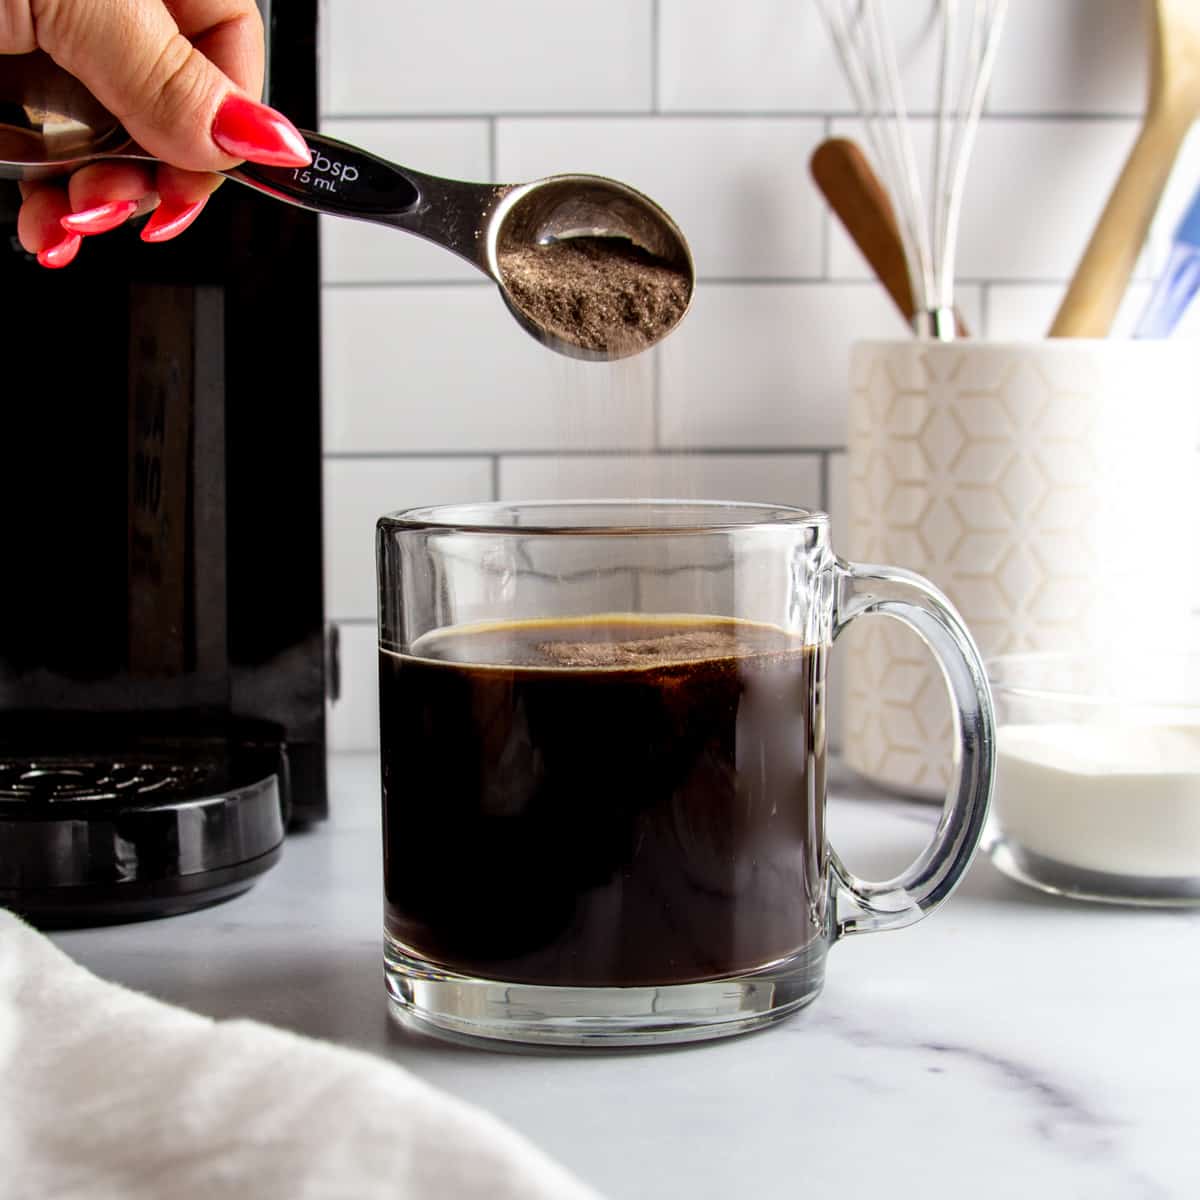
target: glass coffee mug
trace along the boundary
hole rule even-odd
[[[385,907],[385,977],[394,1013],[409,1023],[463,1036],[570,1045],[668,1043],[741,1032],[778,1020],[812,1000],[822,987],[828,948],[843,935],[910,925],[946,898],[972,859],[986,815],[994,770],[994,722],[984,669],[969,635],[945,599],[921,578],[893,568],[848,564],[834,556],[826,515],[783,507],[715,502],[613,501],[474,505],[420,509],[381,517],[377,528]],[[955,702],[959,745],[957,777],[933,841],[907,871],[887,882],[862,881],[845,868],[825,837],[826,669],[831,640],[863,613],[890,616],[915,629],[937,656]]]

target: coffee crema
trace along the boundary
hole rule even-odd
[[[790,957],[824,934],[827,870],[823,817],[825,746],[823,722],[825,651],[777,628],[726,617],[613,615],[452,628],[422,637],[408,654],[380,651],[386,917],[387,934],[402,952],[458,974],[542,985],[629,986],[692,982],[732,974]]]

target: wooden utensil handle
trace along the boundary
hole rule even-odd
[[[810,158],[810,171],[819,189],[905,318],[910,321],[916,311],[899,229],[890,199],[857,144],[850,139],[834,138],[821,143]]]
[[[1049,331],[1051,337],[1107,337],[1131,278],[1178,151],[1191,121],[1160,120],[1144,126],[1134,145],[1088,243]]]
[[[911,324],[916,307],[899,227],[890,198],[858,145],[850,139],[832,138],[820,143],[810,159],[810,170],[816,184],[905,319]],[[959,336],[968,336],[967,328],[956,310],[955,315]]]

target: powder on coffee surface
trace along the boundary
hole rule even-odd
[[[559,666],[594,668],[666,665],[684,662],[725,658],[737,652],[737,640],[732,630],[697,629],[667,634],[662,636],[624,641],[554,641],[539,643],[537,649],[549,661]]]
[[[499,271],[515,304],[531,321],[569,343],[585,349],[620,357],[649,347],[670,331],[684,313],[690,298],[690,283],[687,273],[622,238],[580,236],[541,245],[523,246],[500,253]]]

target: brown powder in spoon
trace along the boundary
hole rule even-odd
[[[524,246],[504,251],[499,255],[499,272],[515,304],[529,320],[572,345],[615,357],[637,352],[657,342],[678,322],[690,300],[690,279],[683,271],[621,238],[581,236],[541,245]]]

